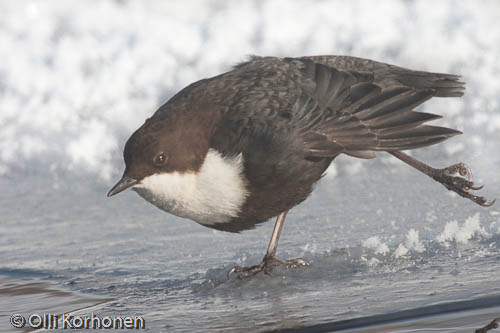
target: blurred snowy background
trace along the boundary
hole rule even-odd
[[[225,280],[224,274],[232,264],[255,264],[264,253],[273,222],[238,236],[217,232],[158,211],[131,192],[106,200],[105,194],[123,172],[122,150],[127,137],[174,93],[193,81],[224,72],[251,54],[283,56],[342,54],[364,57],[415,69],[461,74],[468,85],[463,99],[439,99],[426,102],[424,110],[446,116],[438,122],[465,132],[437,147],[419,150],[414,155],[439,168],[461,161],[470,164],[478,183],[487,185],[481,194],[500,198],[499,155],[500,107],[500,1],[466,1],[319,1],[164,1],[86,0],[18,1],[0,0],[0,275],[15,281],[34,277],[77,292],[116,298],[98,311],[108,313],[145,315],[150,329],[241,328],[269,329],[307,325],[421,307],[429,304],[475,299],[499,295],[500,211],[498,205],[485,209],[452,195],[431,180],[383,154],[372,162],[340,157],[309,200],[291,212],[277,254],[282,257],[303,256],[313,260],[313,267],[298,273],[283,272],[273,279],[262,277],[246,284]],[[4,303],[26,312],[33,308],[27,300],[7,296]],[[44,299],[39,308],[45,312],[57,307],[58,302]],[[75,310],[64,306],[61,311]]]
[[[499,3],[495,1],[382,1],[374,5],[370,0],[345,3],[341,1],[122,1],[4,1],[0,1],[0,104],[0,173],[7,174],[14,168],[42,168],[57,173],[60,169],[91,172],[107,181],[119,174],[112,159],[121,154],[124,139],[175,92],[189,83],[225,71],[251,54],[285,56],[325,54],[345,54],[366,57],[418,69],[462,74],[468,85],[466,104],[460,100],[444,100],[434,109],[448,116],[462,129],[467,124],[490,132],[500,131],[499,97],[500,53]]]

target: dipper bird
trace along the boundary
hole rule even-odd
[[[463,162],[443,169],[435,169],[409,156],[401,151],[434,145],[461,132],[452,129],[423,124],[441,117],[430,113],[415,112],[414,108],[433,97],[457,97],[463,95],[465,86],[458,75],[432,73],[407,69],[371,60],[346,56],[314,56],[295,58],[261,57],[254,56],[226,73],[196,82],[183,89],[162,106],[128,139],[124,151],[125,169],[122,179],[108,192],[109,197],[130,187],[146,200],[163,210],[178,216],[191,219],[207,227],[228,232],[239,232],[278,216],[267,252],[261,264],[250,267],[235,266],[229,273],[237,272],[241,278],[263,271],[268,274],[275,265],[291,267],[309,264],[305,259],[279,260],[275,256],[280,234],[287,212],[307,198],[332,161],[340,154],[366,159],[375,157],[377,151],[388,152],[444,185],[448,189],[483,206],[493,205],[486,198],[473,195],[468,191],[481,189],[474,185],[470,170]]]

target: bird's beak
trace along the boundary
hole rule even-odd
[[[113,187],[108,193],[107,196],[109,197],[119,193],[130,187],[134,186],[138,182],[137,180],[124,175],[120,181],[116,184]]]

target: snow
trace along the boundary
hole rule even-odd
[[[404,257],[409,251],[402,243],[401,244],[400,243],[394,252],[393,255],[396,258]]]
[[[380,254],[384,255],[388,253],[389,251],[389,247],[385,243],[380,240],[378,236],[373,236],[363,241],[362,245],[366,248],[373,250],[375,254]]]
[[[85,165],[89,171],[95,172],[104,179],[110,179],[112,174],[110,163],[109,163],[113,152],[115,152],[118,148],[118,143],[116,138],[107,133],[104,124],[95,120],[91,120],[83,129],[82,133],[74,139],[70,140],[67,147],[67,153],[70,158],[69,168],[72,169],[77,168],[81,165]]]
[[[480,224],[480,215],[481,214],[477,213],[472,216],[468,217],[463,224],[460,226],[457,221],[451,221],[446,224],[442,233],[437,236],[436,240],[444,245],[449,246],[449,242],[455,242],[459,244],[466,244],[473,238],[479,236],[486,236],[488,235],[484,228]]]
[[[406,238],[405,244],[406,248],[407,248],[416,252],[421,253],[425,250],[425,248],[422,243],[419,239],[419,231],[416,230],[412,228],[408,231]]]
[[[73,170],[76,165],[108,181],[113,165],[109,156],[119,154],[123,139],[175,91],[197,79],[217,74],[245,58],[247,54],[292,55],[340,53],[369,57],[417,68],[437,71],[462,73],[467,82],[470,102],[474,108],[472,126],[484,128],[484,119],[490,118],[486,130],[493,133],[500,128],[497,97],[500,85],[496,75],[500,70],[498,47],[489,41],[500,39],[499,29],[491,29],[497,22],[498,3],[489,0],[481,7],[470,1],[456,6],[448,2],[432,3],[433,11],[428,10],[428,0],[409,3],[394,0],[385,1],[374,8],[368,0],[348,4],[339,1],[317,2],[313,5],[295,1],[242,2],[238,3],[220,1],[201,4],[195,1],[175,2],[149,1],[145,4],[133,1],[92,1],[83,3],[75,0],[45,2],[23,0],[13,3],[3,2],[0,43],[0,94],[0,119],[3,129],[0,135],[0,166],[4,174],[13,166],[20,167],[31,158],[45,163],[48,155],[57,155],[57,163]],[[465,122],[460,115],[464,103],[450,98],[434,102],[441,114],[455,118],[455,125],[461,129]],[[106,131],[105,148],[90,142],[88,137],[100,134],[93,131]],[[85,150],[77,153],[74,148],[80,139]],[[463,149],[459,144],[450,150]],[[358,169],[357,165],[351,170],[355,173]],[[295,23],[300,16],[300,24]]]

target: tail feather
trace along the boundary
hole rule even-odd
[[[370,128],[376,129],[380,129],[398,127],[404,128],[413,127],[417,126],[429,121],[442,118],[442,116],[438,115],[420,112],[406,111],[401,112],[395,112],[385,115],[380,116],[369,121]]]
[[[438,136],[434,137],[422,137],[418,139],[412,138],[405,138],[394,140],[381,140],[381,144],[385,146],[385,148],[379,150],[384,151],[395,151],[413,149],[421,148],[439,143],[449,138],[445,136]]]
[[[461,76],[452,74],[446,74],[415,71],[405,70],[404,71],[393,70],[397,76],[397,80],[406,86],[415,87],[419,89],[432,89],[434,92],[433,96],[440,97],[459,97],[463,95],[465,91],[465,83],[461,80]]]
[[[370,151],[389,151],[413,149],[435,144],[462,132],[443,127],[423,125],[427,122],[442,117],[438,115],[413,111],[413,109],[432,97],[435,92],[434,90],[416,90],[405,87],[399,87],[383,90],[372,87],[368,84],[364,84],[354,89],[359,89],[352,99],[352,103],[339,111],[337,116],[322,122],[311,130],[317,135],[307,143],[308,155],[313,156],[331,156],[341,153],[363,158],[370,158],[374,156]],[[362,89],[367,95],[359,94]]]
[[[304,57],[303,59],[311,60],[313,61],[341,71],[351,71],[375,74],[373,82],[384,88],[389,88],[398,85],[400,85],[417,90],[434,90],[433,96],[440,97],[459,97],[463,95],[465,90],[465,84],[462,80],[461,76],[452,74],[437,73],[414,70],[366,59],[347,56],[335,56],[329,55],[327,56],[322,56]]]
[[[432,92],[428,91],[414,91],[407,89],[409,90],[401,92],[398,94],[393,96],[393,92],[390,91],[382,93],[381,97],[385,97],[376,104],[368,106],[364,105],[360,106],[360,108],[354,112],[354,115],[361,120],[368,120],[372,119],[395,112],[400,112],[406,110],[411,110],[432,97]]]
[[[409,128],[402,128],[400,127],[383,129],[378,132],[378,137],[380,141],[394,139],[410,139],[414,138],[418,139],[422,137],[443,137],[447,138],[461,133],[459,131],[443,127],[432,126],[426,125]]]

